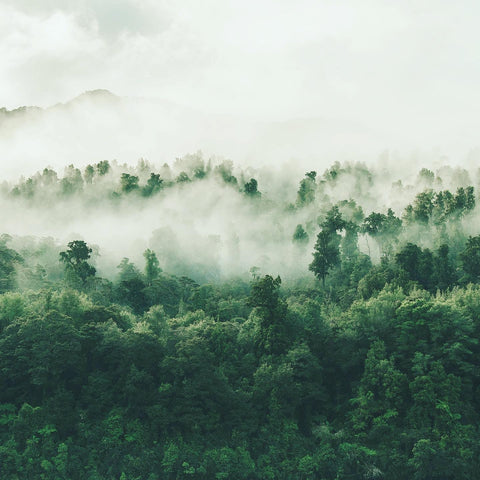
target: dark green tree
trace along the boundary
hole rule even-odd
[[[415,244],[408,243],[395,255],[395,263],[407,272],[411,280],[418,282],[424,289],[431,290],[433,287],[433,256],[430,250],[428,249],[423,250]]]
[[[388,455],[391,442],[398,441],[398,426],[402,421],[402,415],[408,391],[408,384],[406,375],[400,372],[395,366],[393,359],[388,357],[384,342],[378,340],[372,344],[366,356],[364,370],[356,396],[351,400],[354,407],[351,418],[353,430],[365,435],[368,440],[368,446],[373,445],[385,451],[383,458],[391,460]],[[394,466],[387,461],[384,467],[395,470]]]
[[[257,347],[259,354],[277,354],[284,351],[288,343],[286,321],[287,306],[279,297],[278,289],[282,281],[278,275],[275,279],[271,275],[266,275],[253,283],[251,293],[248,301],[248,305],[256,308],[259,316],[259,335],[257,339]]]
[[[433,277],[436,287],[437,288],[443,291],[452,286],[456,283],[456,274],[455,269],[452,264],[449,257],[449,248],[447,244],[442,244],[435,253],[433,260]]]
[[[334,205],[327,213],[324,221],[320,223],[321,229],[326,230],[333,235],[340,231],[344,229],[346,225],[346,222],[343,217],[338,206],[339,205]]]
[[[415,221],[423,224],[427,224],[432,214],[434,205],[433,206],[433,202],[434,194],[432,190],[427,190],[420,193],[415,197],[413,208],[413,213]]]
[[[139,177],[137,176],[131,175],[127,173],[122,173],[121,178],[121,190],[125,193],[129,193],[138,189],[139,187],[138,183],[139,181]]]
[[[315,200],[315,195],[316,185],[315,180],[316,176],[316,172],[312,171],[307,173],[304,179],[301,180],[297,196],[296,204],[300,207],[307,205],[311,203]]]
[[[359,226],[353,222],[349,221],[345,223],[345,234],[341,240],[341,246],[342,260],[350,261],[354,259],[359,252],[358,247],[358,238]]]
[[[261,194],[258,190],[258,183],[256,179],[252,178],[251,177],[250,181],[244,184],[244,190],[247,195],[251,197],[257,197],[261,196]]]
[[[362,231],[369,234],[373,237],[375,237],[383,232],[384,225],[386,221],[386,217],[384,214],[373,212],[366,217],[363,223],[362,227]]]
[[[2,235],[0,238],[0,293],[3,293],[14,288],[16,281],[16,267],[22,263],[23,263],[23,257],[14,250],[8,247],[7,244],[11,239],[11,237],[7,235]]]
[[[446,216],[447,216],[455,212],[457,202],[455,201],[455,197],[449,190],[445,190],[444,192],[443,190],[443,195],[444,211]]]
[[[117,267],[119,271],[118,280],[116,291],[119,303],[126,304],[132,307],[136,313],[140,313],[144,311],[149,307],[147,297],[145,290],[146,286],[145,279],[139,270],[134,264],[130,262],[128,258],[123,258],[119,265]]]
[[[159,174],[151,173],[146,185],[142,188],[142,195],[148,197],[153,195],[160,191],[163,187],[163,180],[161,179]]]
[[[143,254],[146,262],[145,267],[145,273],[146,279],[148,284],[151,285],[154,280],[157,279],[162,270],[159,265],[158,259],[154,251],[147,249]]]
[[[88,260],[91,256],[92,250],[83,240],[76,240],[68,243],[68,250],[60,252],[60,261],[64,263],[67,272],[79,278],[84,284],[89,277],[93,277],[96,273],[96,269],[88,263]]]
[[[476,202],[475,198],[474,187],[472,186],[467,186],[465,190],[466,193],[465,208],[468,212],[474,209]]]
[[[334,267],[339,264],[340,258],[339,239],[339,235],[327,229],[322,229],[317,236],[313,254],[314,258],[308,269],[313,272],[318,279],[322,281],[323,288],[325,285],[325,279],[329,271]]]
[[[473,282],[478,282],[480,279],[480,234],[474,237],[470,236],[467,241],[465,248],[460,254],[460,259],[462,263],[463,270],[467,273],[467,279]]]

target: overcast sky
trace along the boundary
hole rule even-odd
[[[401,140],[426,148],[442,145],[447,137],[467,148],[478,145],[480,101],[480,3],[475,1],[418,0],[414,1],[360,0],[347,1],[311,0],[41,0],[0,0],[0,104],[12,108],[21,105],[48,105],[67,100],[86,90],[105,88],[119,95],[160,98],[208,112],[270,120],[309,117],[333,118],[354,121],[373,129],[387,128]]]

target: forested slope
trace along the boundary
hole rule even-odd
[[[6,211],[32,218],[32,230],[5,231],[0,243],[0,474],[5,479],[328,479],[472,479],[479,472],[480,444],[480,226],[477,205],[478,173],[445,167],[436,171],[423,169],[406,179],[391,178],[384,172],[358,164],[336,164],[322,173],[310,171],[298,179],[268,171],[241,170],[224,160],[205,161],[198,154],[157,170],[144,161],[135,168],[104,161],[81,170],[69,166],[62,177],[49,168],[14,184],[2,183],[5,224],[16,225]],[[109,253],[127,244],[116,238],[138,225],[127,222],[136,216],[150,221],[147,244],[131,242],[114,269],[110,266],[117,256]],[[34,218],[79,228],[80,236],[62,243],[35,230]],[[96,216],[113,221],[113,233],[92,243],[83,227]],[[181,221],[193,209],[205,229],[199,232],[194,221]],[[169,230],[156,221],[169,223]]]

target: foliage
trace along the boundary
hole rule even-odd
[[[62,247],[53,242],[2,236],[0,242],[0,477],[7,479],[244,479],[468,479],[478,477],[480,452],[480,238],[474,231],[475,194],[467,183],[451,194],[431,170],[421,170],[413,197],[401,220],[391,208],[375,211],[354,198],[335,200],[332,193],[349,179],[353,193],[370,188],[375,177],[365,166],[335,164],[317,179],[316,171],[308,172],[301,181],[294,207],[283,210],[290,252],[306,252],[309,236],[319,227],[311,264],[302,278],[261,274],[259,267],[251,267],[252,281],[246,275],[206,282],[168,271],[168,255],[153,246],[143,252],[142,266],[125,257],[118,266],[117,274],[104,279],[92,264],[94,249],[81,239]],[[145,161],[129,171],[105,161],[87,167],[83,174],[71,165],[62,178],[49,168],[5,191],[17,201],[33,202],[47,190],[53,199],[80,196],[111,181],[114,206],[122,194],[132,202],[155,202],[174,188],[180,196],[195,182],[221,183],[263,221],[274,211],[267,192],[256,203],[244,197],[259,197],[257,180],[240,172],[238,182],[230,161],[213,167],[198,154],[179,162],[177,173],[164,167],[156,174]]]
[[[68,243],[68,250],[60,252],[60,259],[65,265],[66,271],[85,283],[88,278],[95,275],[96,269],[86,261],[91,257],[92,250],[83,240],[76,240]]]

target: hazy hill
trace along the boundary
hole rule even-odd
[[[69,101],[46,108],[30,106],[12,110],[0,109],[0,154],[2,158],[2,176],[12,178],[31,172],[46,165],[59,168],[71,163],[83,165],[104,159],[116,159],[122,162],[134,163],[142,156],[155,163],[171,162],[189,152],[201,150],[207,155],[218,155],[231,158],[234,162],[259,166],[269,164],[280,165],[292,159],[301,164],[301,170],[308,168],[326,168],[333,160],[372,160],[387,145],[386,136],[357,124],[339,119],[313,118],[286,119],[282,121],[270,122],[232,116],[213,115],[158,99],[118,96],[107,90],[100,90],[86,92]]]

